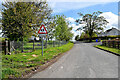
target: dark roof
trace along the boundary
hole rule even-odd
[[[115,29],[119,31],[118,29],[112,27],[112,28],[105,31],[105,32],[109,32],[113,29]]]
[[[106,30],[106,32],[108,32],[112,30],[113,29],[110,29]]]

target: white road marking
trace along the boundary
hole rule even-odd
[[[90,73],[89,78],[96,78],[96,75],[94,71],[90,68],[89,67]]]
[[[52,67],[49,67],[50,70]]]
[[[61,69],[63,69],[63,66],[61,66]]]

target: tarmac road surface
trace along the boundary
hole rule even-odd
[[[75,43],[73,48],[69,51],[56,62],[43,71],[37,73],[32,76],[31,78],[118,78],[118,56],[112,54],[98,49],[93,47],[96,43],[84,43],[79,42]]]

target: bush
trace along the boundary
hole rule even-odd
[[[17,72],[17,71],[10,68],[4,68],[2,71],[2,78],[6,78],[6,75],[13,75],[17,77],[18,74],[20,77],[20,72]]]
[[[76,42],[77,41],[79,40],[79,36],[78,34],[75,38]]]

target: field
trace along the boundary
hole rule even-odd
[[[34,67],[42,65],[46,63],[48,63],[46,62],[56,57],[57,56],[59,55],[57,54],[61,54],[69,50],[73,47],[73,43],[68,43],[59,47],[55,47],[44,49],[44,53],[42,57],[41,50],[41,49],[36,50],[33,52],[26,53],[22,53],[11,55],[3,55],[2,58],[2,78],[14,77],[18,77],[16,78],[23,76],[32,70]]]

